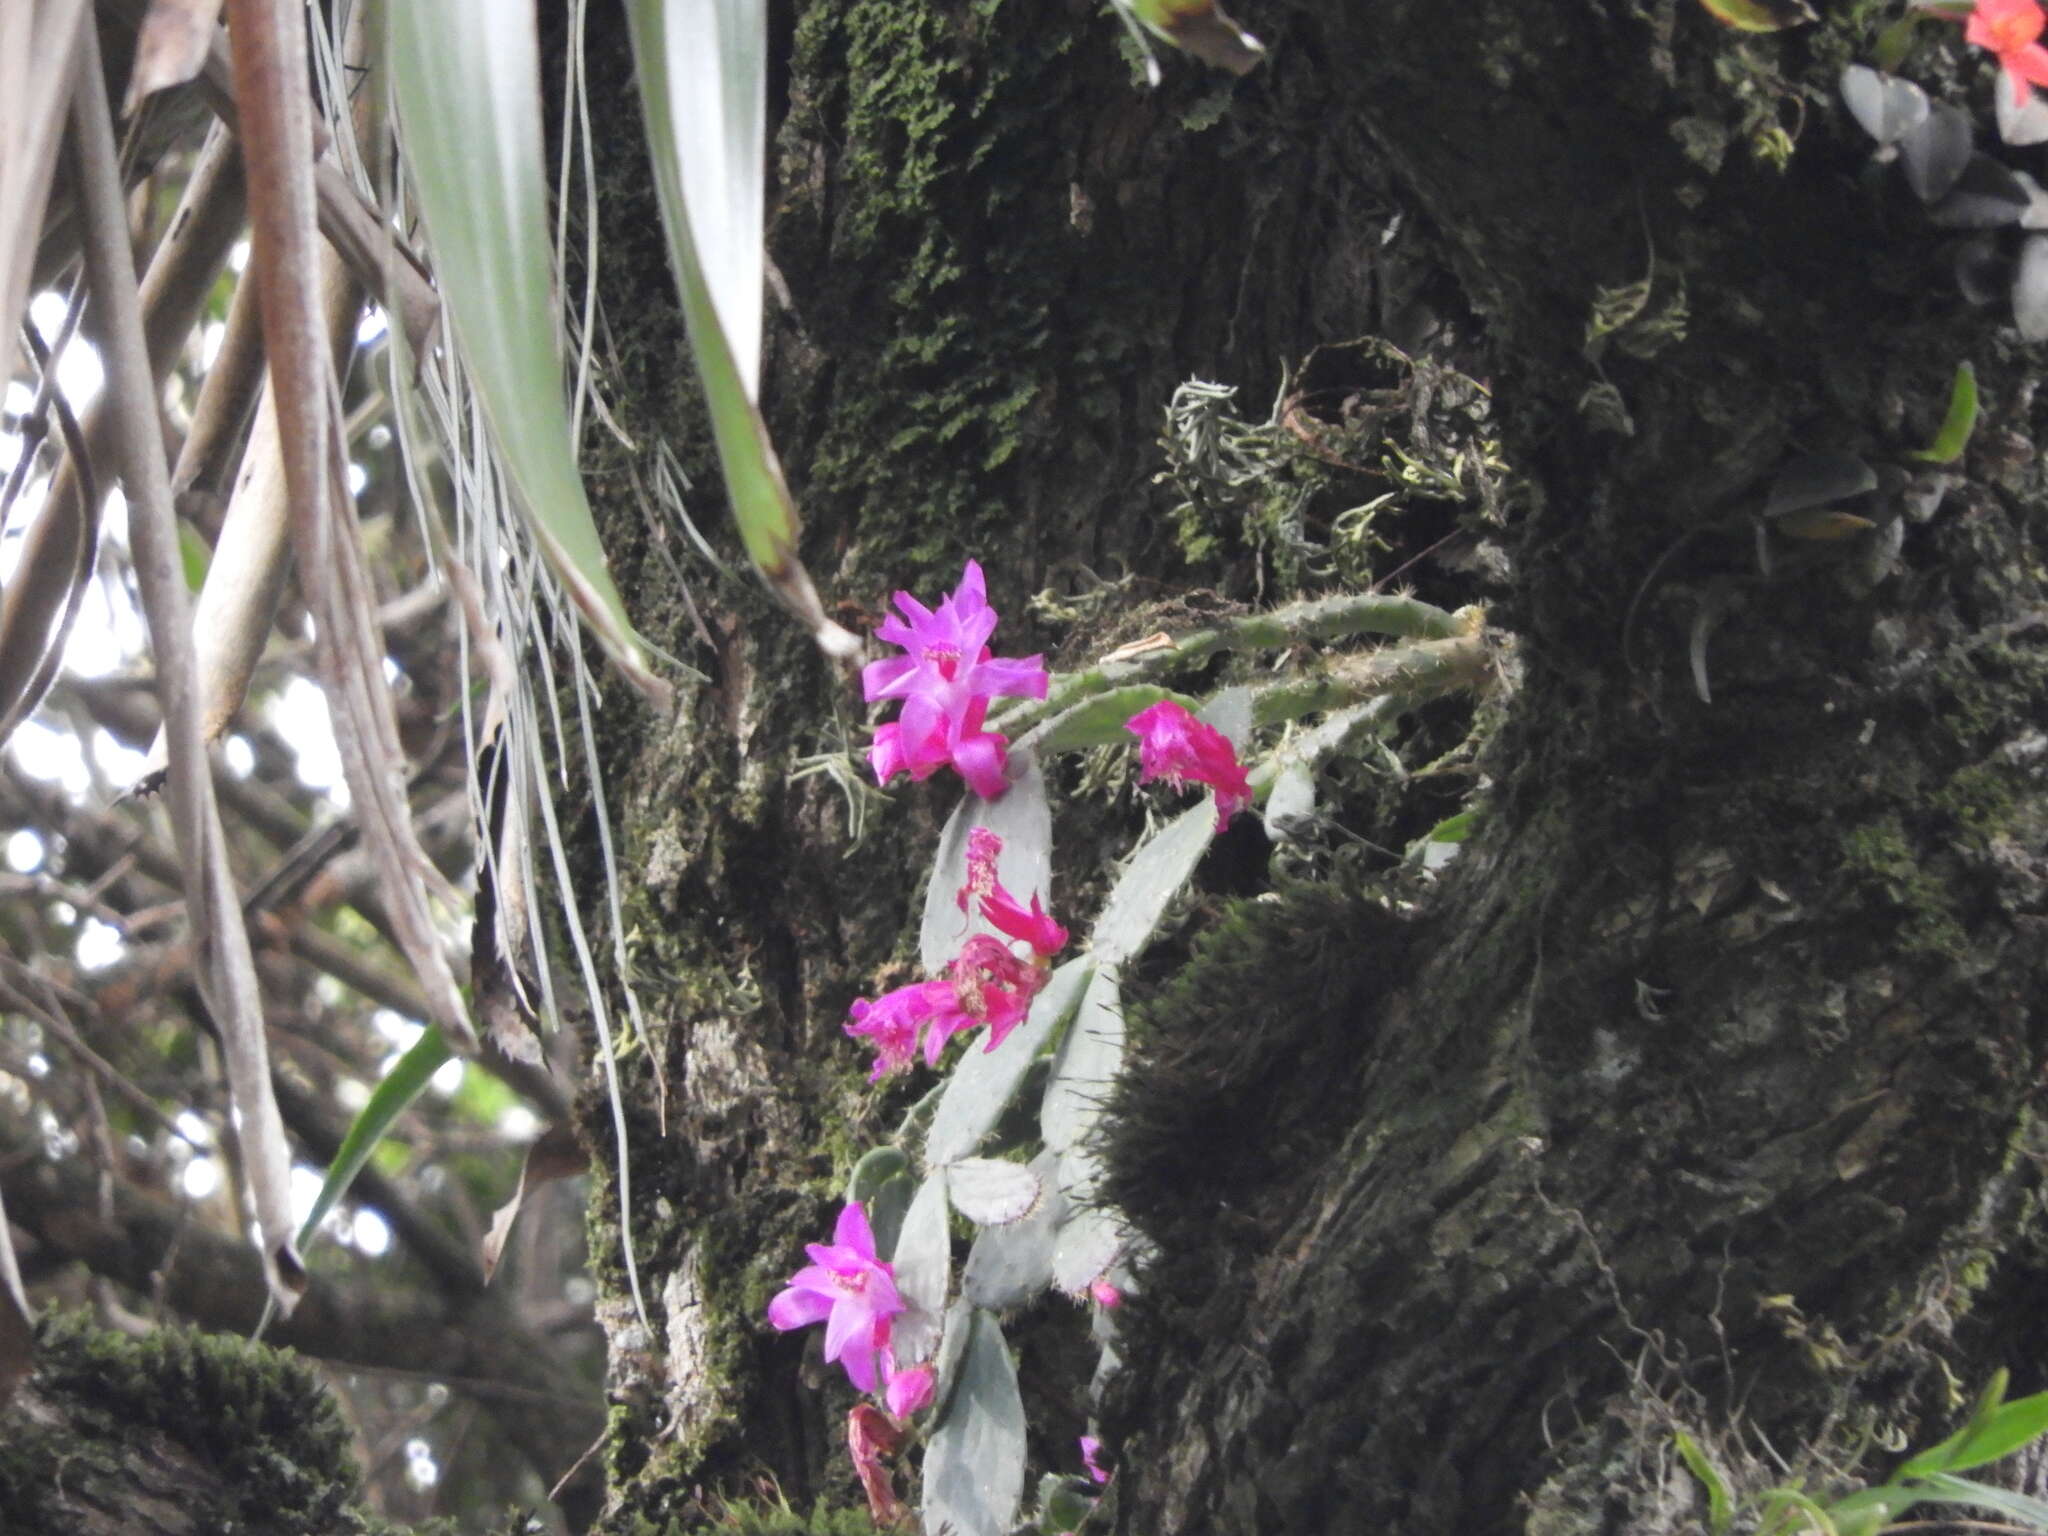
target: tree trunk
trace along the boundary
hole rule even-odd
[[[1452,600],[1490,599],[1502,657],[1477,830],[1440,884],[1351,869],[1200,917],[1202,936],[1146,1001],[1112,1152],[1117,1196],[1157,1249],[1132,1304],[1111,1423],[1123,1530],[1657,1531],[1702,1522],[1703,1496],[1671,1446],[1682,1427],[1748,1501],[1778,1481],[1766,1445],[1848,1475],[1869,1438],[1926,1444],[1995,1365],[2035,1370],[2032,1096],[2043,1067],[2043,598],[2027,353],[1953,294],[1945,249],[1899,189],[1860,176],[1868,145],[1837,105],[1835,75],[1870,40],[1851,14],[1767,37],[1729,33],[1692,2],[1245,7],[1272,56],[1241,83],[1172,61],[1163,91],[1136,90],[1095,7],[813,0],[777,39],[787,59],[771,245],[791,302],[770,320],[771,419],[809,523],[804,556],[830,596],[872,616],[897,586],[931,596],[981,558],[1015,650],[1063,638],[1023,600],[1121,571],[1092,636],[1197,583],[1250,588],[1247,541],[1191,565],[1147,487],[1161,407],[1194,374],[1271,399],[1282,366],[1433,309],[1432,353],[1487,377],[1516,494],[1467,526],[1485,554]],[[597,450],[609,545],[646,630],[707,673],[670,722],[621,706],[598,721],[649,1052],[627,1059],[634,1244],[653,1331],[639,1327],[619,1263],[617,1187],[604,1189],[591,1234],[612,1342],[616,1530],[770,1468],[791,1500],[857,1498],[833,1428],[844,1401],[803,1378],[804,1342],[766,1329],[762,1305],[828,1225],[851,1161],[901,1115],[839,1033],[849,999],[907,979],[920,872],[949,801],[927,785],[870,808],[856,847],[842,795],[801,761],[863,743],[854,694],[749,581],[693,576],[709,644],[696,638],[673,573],[687,541],[644,520],[616,440]],[[630,439],[682,447],[699,527],[720,524],[629,92],[598,94],[603,297],[619,353],[614,404]],[[1780,541],[1764,574],[1749,515],[1788,458],[1853,453],[1888,477],[1875,528],[1830,542]],[[1962,479],[1931,517],[1899,518],[1897,463],[1928,439],[1966,356],[1989,402]],[[1093,889],[1130,831],[1075,799],[1106,839],[1062,841],[1058,895]],[[598,9],[592,77],[626,78],[620,22]],[[1924,77],[1983,110],[1937,59],[1930,23]],[[581,1119],[607,1162],[609,1111],[590,1093]]]

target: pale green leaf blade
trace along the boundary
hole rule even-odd
[[[951,1268],[951,1241],[948,1223],[949,1202],[945,1169],[935,1170],[919,1187],[904,1218],[892,1254],[897,1289],[908,1308],[892,1322],[893,1344],[899,1366],[926,1359],[933,1349],[950,1282]]]
[[[949,1078],[935,1113],[926,1145],[926,1159],[934,1165],[945,1165],[973,1153],[995,1126],[1051,1034],[1072,1013],[1094,968],[1088,957],[1077,957],[1056,968],[1033,1002],[1025,1022],[1013,1030],[993,1052],[984,1050],[978,1042],[970,1046]]]
[[[1043,1182],[1030,1168],[1018,1163],[999,1159],[965,1158],[946,1167],[948,1194],[954,1208],[979,1227],[1003,1226],[1023,1220],[1043,1205],[1046,1192]]]
[[[614,663],[643,691],[660,700],[669,687],[654,675],[610,574],[576,463],[565,397],[546,202],[548,175],[540,134],[539,59],[534,12],[479,0],[390,5],[388,51],[406,155],[434,256],[440,292],[519,506],[551,568]]]
[[[322,1223],[401,1114],[422,1094],[435,1073],[454,1056],[437,1027],[430,1026],[382,1079],[352,1123],[334,1157],[311,1210],[300,1229],[297,1242],[302,1253],[308,1250]]]
[[[953,1388],[932,1431],[923,1465],[925,1530],[929,1532],[950,1532],[952,1536],[1007,1536],[1015,1520],[1023,1491],[1027,1427],[1014,1367],[995,1316],[976,1309],[964,1326],[969,1330]]]
[[[1113,971],[1098,969],[1090,980],[1074,1022],[1060,1046],[1046,1090],[1041,1119],[1046,1146],[1062,1153],[1078,1146],[1101,1117],[1112,1085],[1122,1066],[1125,1041],[1125,1024],[1117,979]]]
[[[1128,960],[1142,950],[1171,900],[1185,885],[1215,835],[1215,809],[1208,796],[1175,819],[1139,849],[1121,875],[1106,902],[1092,937],[1092,951],[1099,966],[1111,966]]]
[[[1051,1281],[1056,1229],[1067,1209],[1055,1183],[1059,1156],[1047,1149],[1031,1162],[1028,1169],[1038,1178],[1046,1193],[1036,1209],[1019,1221],[1004,1226],[983,1228],[977,1235],[966,1263],[962,1280],[962,1293],[977,1306],[1001,1311],[1025,1305],[1041,1293]]]

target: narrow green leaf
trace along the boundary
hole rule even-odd
[[[1780,1488],[1767,1491],[1761,1498],[1769,1517],[1761,1529],[1761,1536],[1774,1536],[1778,1532],[1798,1529],[1789,1522],[1797,1519],[1805,1530],[1821,1536],[1840,1536],[1828,1512],[1806,1495],[1794,1489]]]
[[[632,0],[628,15],[659,201],[692,347],[733,512],[750,559],[769,586],[832,656],[849,659],[860,650],[860,641],[826,616],[797,552],[801,523],[758,407],[761,210],[749,197],[764,175],[759,117],[765,97],[765,0]],[[714,73],[718,82],[708,97],[700,87]],[[751,205],[752,229],[741,228]]]
[[[2023,1447],[2048,1432],[2048,1393],[2040,1393],[2001,1405],[1972,1427],[1963,1442],[1954,1452],[1944,1468],[1926,1470],[1966,1471],[1993,1462]]]
[[[399,1117],[423,1092],[435,1073],[453,1057],[438,1027],[429,1026],[379,1083],[345,1135],[297,1240],[301,1253],[308,1250],[321,1224]]]
[[[1921,1483],[1908,1485],[1907,1492],[1912,1502],[1972,1506],[1995,1510],[2038,1530],[2048,1530],[2048,1502],[2026,1494],[1938,1472]]]
[[[1732,1504],[1725,1479],[1694,1438],[1683,1429],[1674,1431],[1674,1441],[1681,1457],[1705,1490],[1708,1499],[1710,1536],[1724,1536],[1733,1521]]]
[[[1963,1426],[1942,1441],[1910,1458],[1895,1471],[1894,1480],[1903,1480],[1954,1468],[1956,1457],[1974,1434],[1988,1422],[2002,1402],[2009,1375],[2003,1367],[1995,1372],[1975,1402]]]
[[[542,149],[536,16],[531,8],[506,7],[481,0],[387,5],[387,48],[408,164],[434,255],[438,286],[509,480],[543,555],[614,664],[648,696],[663,700],[671,690],[653,671],[610,574],[578,469],[566,403],[546,205],[548,173]]]
[[[1026,1422],[1015,1370],[995,1316],[977,1309],[966,1323],[968,1334],[954,1385],[933,1428],[923,1464],[925,1530],[961,1536],[1009,1536],[1021,1501],[1025,1472]]]
[[[1932,463],[1953,464],[1961,458],[1974,431],[1980,411],[1980,401],[1972,363],[1965,361],[1958,365],[1945,417],[1933,440],[1927,448],[1913,452],[1912,457]]]

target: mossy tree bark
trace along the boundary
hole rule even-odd
[[[1869,1433],[1931,1439],[1951,1407],[1945,1384],[2035,1360],[2032,1100],[2043,1066],[2043,576],[2027,353],[1949,292],[1943,249],[1912,206],[1870,187],[1832,89],[1874,8],[1848,5],[1803,32],[1744,40],[1687,0],[1244,7],[1273,57],[1241,84],[1179,70],[1163,93],[1136,92],[1092,6],[814,0],[785,15],[773,250],[791,302],[771,318],[772,421],[810,522],[805,554],[825,590],[872,614],[894,586],[942,590],[972,553],[1028,643],[1022,598],[1063,571],[1139,569],[1163,588],[1242,574],[1181,566],[1145,487],[1160,406],[1191,373],[1272,390],[1277,364],[1373,330],[1415,287],[1380,258],[1396,210],[1456,283],[1524,492],[1489,598],[1517,654],[1475,840],[1427,896],[1347,875],[1223,914],[1147,1005],[1113,1159],[1120,1197],[1156,1245],[1114,1414],[1127,1530],[1677,1530],[1702,1514],[1669,1432],[1684,1425],[1753,1496],[1768,1443],[1846,1464]],[[614,1348],[613,1529],[658,1529],[692,1494],[771,1469],[794,1499],[853,1491],[834,1453],[835,1396],[803,1381],[803,1342],[767,1333],[761,1307],[828,1216],[852,1156],[895,1124],[838,1031],[851,997],[908,978],[919,866],[947,805],[927,788],[872,809],[857,849],[830,781],[791,770],[861,736],[849,689],[746,581],[705,582],[702,644],[615,441],[597,450],[613,553],[647,628],[708,673],[671,721],[621,706],[599,720],[650,1050],[629,1058],[634,1241],[653,1329],[638,1326],[619,1266],[617,1190],[605,1189],[592,1228]],[[1831,449],[1888,466],[1928,438],[1966,355],[1991,407],[1960,480],[1933,516],[1757,566],[1744,510],[1789,455]],[[612,390],[629,437],[690,443],[697,419],[628,93],[599,93],[604,296],[621,363]],[[628,70],[617,19],[599,7],[591,47],[597,80]],[[1700,611],[1720,616],[1704,658],[1715,702],[1695,698],[1687,656]],[[1981,80],[1930,57],[1929,85],[1982,108]],[[1649,590],[1631,638],[1620,611],[1676,539],[1700,529]],[[603,1152],[609,1116],[593,1093],[582,1117]]]

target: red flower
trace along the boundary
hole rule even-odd
[[[2028,84],[2048,86],[2048,51],[2038,41],[2048,20],[2037,0],[1978,0],[1966,23],[1966,41],[1994,53],[2004,74],[2012,80],[2016,105],[2024,107],[2029,97]]]

